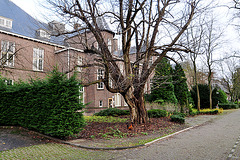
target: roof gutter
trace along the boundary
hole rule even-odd
[[[49,45],[61,48],[66,48],[66,46],[60,45],[54,43],[48,42],[41,40],[29,37],[14,33],[2,30],[0,30],[0,34],[1,33],[17,37],[29,40],[40,43]]]

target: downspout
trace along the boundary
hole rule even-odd
[[[67,42],[68,47],[67,50],[67,63],[68,71],[67,76],[69,80],[70,77],[70,49],[69,51],[70,46]]]

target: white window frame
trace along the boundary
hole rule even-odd
[[[103,107],[103,100],[100,100],[99,103],[99,107]]]
[[[7,41],[3,40],[5,41],[1,41],[1,57],[0,55],[1,60],[1,64],[5,66],[12,67],[14,67],[14,63],[15,55],[14,56],[15,50],[15,43],[13,42]],[[3,55],[4,55],[6,54],[6,58],[4,60]]]
[[[10,29],[12,29],[12,19],[7,18],[0,16],[0,26],[3,27]]]
[[[121,94],[120,93],[116,93],[115,96],[115,107],[120,107],[121,105]]]
[[[85,101],[84,102],[85,95],[85,91],[84,93],[85,90],[83,86],[79,86],[79,102],[82,102],[84,105]]]
[[[44,38],[50,39],[51,38],[50,34],[46,31],[42,29],[38,29],[40,30],[37,30],[37,33],[39,37]]]
[[[8,79],[6,80],[5,81],[6,85],[13,85],[14,84],[14,80]]]
[[[104,70],[100,68],[98,68],[97,71],[97,80],[103,79],[104,77]],[[97,82],[97,89],[104,89],[104,83],[103,82],[99,82],[98,84]]]
[[[77,71],[80,72],[82,71],[82,67],[78,67],[82,65],[83,65],[83,59],[79,54],[78,57],[77,62],[78,68],[77,66]]]
[[[112,40],[111,39],[107,39],[108,43],[107,41],[109,51],[110,51],[111,54],[112,50]]]
[[[44,63],[44,49],[40,48],[33,48],[33,70],[36,71],[43,71]]]

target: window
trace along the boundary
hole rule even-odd
[[[82,71],[82,67],[78,67],[82,65],[83,65],[83,61],[82,57],[78,55],[77,65],[78,65],[77,67],[77,71],[80,72]]]
[[[38,29],[40,30],[37,30],[37,35],[38,37],[50,39],[50,34],[46,31],[42,29]]]
[[[115,96],[115,104],[116,108],[117,106],[121,106],[121,94],[120,93],[116,93]]]
[[[111,39],[108,39],[108,48],[111,53],[112,51],[112,43]]]
[[[83,103],[84,105],[84,87],[83,86],[79,86],[79,102]]]
[[[13,42],[6,41],[2,41],[1,46],[1,64],[6,66],[13,67],[14,65],[14,57],[15,47],[15,43]]]
[[[103,79],[104,75],[104,70],[102,69],[98,69],[97,72],[97,80]],[[99,82],[98,84],[97,82],[97,89],[104,89],[104,83],[103,82]]]
[[[6,80],[5,79],[5,83],[8,85],[13,85],[13,83],[14,81],[10,79]]]
[[[103,107],[103,101],[101,99],[99,102],[99,107]]]
[[[12,20],[7,18],[3,17],[0,16],[0,26],[3,27],[7,28],[12,29]]]
[[[33,51],[33,70],[38,71],[43,71],[44,56],[44,50],[39,48],[34,48]]]

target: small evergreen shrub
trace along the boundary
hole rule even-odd
[[[186,116],[186,114],[178,112],[173,112],[173,115],[178,115],[183,118],[187,117]]]
[[[238,104],[230,103],[220,103],[218,104],[219,108],[228,109],[238,109],[239,107],[239,105]]]
[[[170,117],[172,122],[174,122],[181,123],[181,124],[185,123],[185,118],[180,115],[171,115]]]
[[[166,117],[167,115],[167,111],[165,110],[156,109],[152,109],[147,111],[148,113],[148,117],[151,118],[155,118]]]
[[[129,115],[130,114],[129,110],[123,110],[115,108],[110,108],[106,109],[94,114],[94,116],[115,116],[113,117],[124,115]]]

